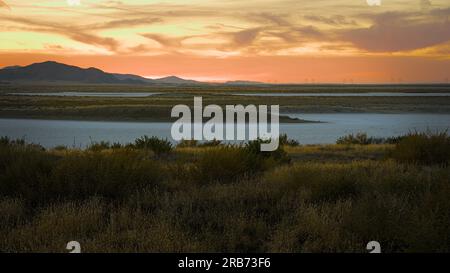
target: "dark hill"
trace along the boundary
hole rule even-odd
[[[55,62],[48,61],[41,63],[35,63],[27,66],[21,67],[20,66],[8,67],[0,70],[0,81],[12,81],[35,82],[68,82],[91,83],[108,83],[113,84],[120,83],[124,83],[124,81],[120,80],[113,75],[105,72],[96,68],[89,68],[85,69],[78,67]]]

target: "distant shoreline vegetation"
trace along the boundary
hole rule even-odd
[[[388,155],[407,162],[421,162],[425,164],[447,164],[450,160],[450,137],[446,131],[438,132],[429,132],[411,132],[405,135],[384,138],[376,137],[370,137],[365,133],[350,134],[341,137],[336,140],[336,145],[394,145],[395,149]],[[261,143],[266,143],[270,141],[260,139],[230,143],[224,142],[219,140],[203,141],[183,139],[174,144],[166,139],[161,139],[157,137],[144,135],[133,142],[124,144],[118,142],[100,141],[92,141],[85,149],[77,148],[72,148],[65,146],[58,146],[47,149],[38,144],[28,143],[23,139],[11,139],[6,136],[0,137],[0,145],[7,146],[31,147],[42,151],[63,150],[75,150],[97,152],[104,150],[125,149],[141,149],[150,151],[159,156],[169,154],[177,148],[231,147],[238,149],[255,146],[255,147]],[[287,134],[281,134],[278,139],[280,147],[275,152],[279,151],[283,151],[283,147],[288,146],[292,147],[303,146],[300,142],[288,138]],[[325,147],[333,144],[314,144],[309,146],[321,146]],[[265,151],[259,151],[259,153],[269,155],[274,152]]]
[[[11,115],[6,114],[5,116],[0,115],[0,118],[5,119],[19,119],[42,120],[60,120],[79,121],[114,122],[131,122],[144,123],[148,122],[163,123],[171,123],[176,122],[178,118],[168,116],[168,117],[161,116],[149,117],[137,117],[133,118],[123,117],[118,117],[114,116],[109,118],[107,117],[91,117],[69,116],[43,116],[39,114],[30,116],[27,114],[23,116],[19,113]],[[284,124],[321,123],[325,123],[327,122],[320,121],[306,120],[285,115],[279,115],[279,123]],[[203,118],[203,122],[206,122],[210,119],[206,118]],[[248,122],[246,119],[246,125]]]
[[[179,87],[100,85],[48,85],[0,85],[0,118],[19,118],[63,120],[161,122],[172,122],[176,120],[170,118],[170,113],[173,106],[179,104],[186,104],[192,107],[192,96],[202,96],[207,104],[215,104],[220,106],[241,104],[268,105],[276,104],[280,106],[280,123],[301,123],[314,122],[314,120],[302,120],[289,118],[289,113],[450,113],[450,96],[432,97],[434,96],[420,97],[411,96],[405,97],[384,97],[380,96],[368,97],[355,96],[351,97],[336,97],[318,96],[314,97],[284,96],[273,97],[265,96],[237,96],[232,94],[239,92],[248,93],[270,92],[287,93],[329,93],[350,92],[354,93],[369,92],[441,92],[450,93],[450,86],[441,85],[431,86],[366,86],[362,87],[352,86],[312,86],[306,85],[263,88],[248,86],[219,86],[207,87],[201,86],[191,87],[187,86]],[[17,92],[26,93],[84,92],[105,93],[114,93],[118,92],[127,93],[160,93],[149,97],[75,97],[53,96],[30,96],[6,95]]]

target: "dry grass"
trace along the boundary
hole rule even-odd
[[[337,145],[284,147],[292,162],[275,157],[250,153],[239,147],[191,147],[174,149],[170,155],[159,157],[150,151],[126,147],[96,151],[61,149],[47,151],[23,144],[1,144],[0,149],[0,252],[64,252],[67,241],[78,240],[84,252],[365,252],[365,244],[373,239],[380,242],[384,252],[450,252],[450,172],[448,166],[398,162],[386,157],[397,145]]]

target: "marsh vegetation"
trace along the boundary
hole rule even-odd
[[[239,146],[213,142],[205,144],[185,141],[177,147],[157,138],[143,137],[127,145],[104,142],[95,143],[83,150],[64,147],[45,149],[39,146],[5,138],[0,139],[0,252],[65,252],[65,244],[72,240],[80,241],[85,252],[363,252],[368,241],[375,240],[380,242],[384,252],[448,252],[450,248],[450,174],[448,166],[450,158],[450,142],[447,133],[437,134],[412,134],[398,139],[373,143],[355,143],[347,141],[334,145],[302,145],[284,138],[280,149],[270,153],[258,152],[258,141]]]
[[[347,93],[370,92],[446,93],[450,92],[450,85],[316,85],[279,85],[257,86],[179,86],[169,87],[155,86],[91,85],[0,85],[0,118],[27,118],[81,120],[145,121],[164,122],[177,120],[170,118],[170,112],[173,106],[181,103],[193,107],[193,96],[202,96],[205,105],[216,104],[220,106],[241,104],[246,105],[252,104],[259,105],[280,105],[280,113],[399,113],[403,112],[418,113],[450,113],[450,96],[440,97],[429,96],[407,97],[331,97],[327,96],[319,97],[287,97],[257,96],[256,94],[265,93]],[[88,97],[29,96],[11,95],[18,92],[23,93],[53,93],[57,92],[102,93],[122,92],[127,93],[158,93],[149,97]],[[283,114],[280,118],[280,122],[291,123],[296,123],[301,121],[291,119]],[[255,93],[255,96],[240,96],[235,93]]]

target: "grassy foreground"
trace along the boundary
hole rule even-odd
[[[60,147],[49,150],[4,138],[0,139],[0,252],[65,252],[66,243],[73,240],[80,241],[83,252],[366,252],[365,247],[370,240],[380,241],[383,252],[450,252],[450,172],[448,166],[450,158],[450,141],[446,134],[430,136],[417,134],[400,139],[394,144],[353,144],[355,138],[339,139],[342,144],[322,146],[303,146],[287,141],[282,149],[270,154],[258,152],[254,142],[244,147],[224,146],[213,143],[202,145],[186,142],[175,148],[163,141],[152,138],[143,138],[127,146],[96,143],[84,151]]]

